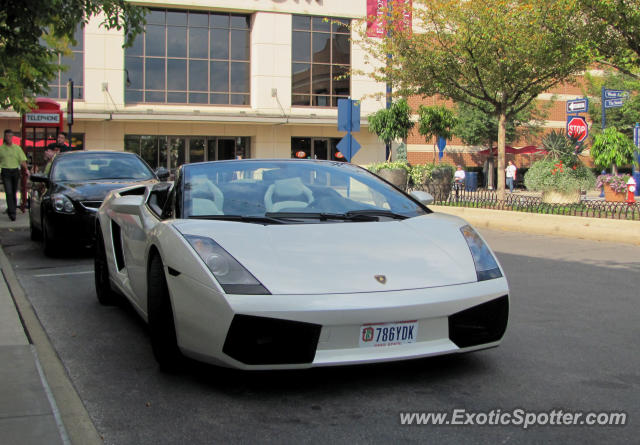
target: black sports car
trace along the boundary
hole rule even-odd
[[[31,174],[32,187],[30,197],[29,213],[31,240],[42,239],[45,255],[54,255],[59,252],[59,247],[62,243],[88,246],[93,243],[95,235],[95,215],[105,197],[110,191],[138,183],[155,182],[166,179],[169,175],[168,169],[160,168],[155,172],[137,155],[125,152],[99,151],[75,151],[58,154],[42,173]]]

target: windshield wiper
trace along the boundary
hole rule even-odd
[[[266,216],[252,216],[240,215],[226,214],[224,215],[191,215],[187,218],[192,219],[219,220],[233,221],[250,223],[273,224],[281,224],[285,223],[282,220],[264,215]]]
[[[266,212],[264,217],[288,219],[318,219],[322,221],[332,220],[355,221],[378,221],[377,215],[355,214],[351,215],[350,212],[342,214],[319,212]]]
[[[395,219],[407,219],[408,216],[400,214],[390,211],[382,209],[364,209],[360,210],[355,210],[347,212],[346,215],[350,217],[363,216],[376,216],[387,217]]]

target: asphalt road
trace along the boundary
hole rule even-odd
[[[638,343],[640,336],[640,251],[639,247],[528,235],[483,231],[505,268],[511,287],[511,319],[501,347],[469,354],[380,365],[344,367],[290,372],[237,372],[194,363],[180,376],[161,374],[151,354],[146,327],[128,306],[100,307],[94,293],[92,260],[87,253],[72,252],[60,260],[43,257],[38,243],[30,242],[27,231],[0,231],[0,242],[105,444],[306,443],[384,443],[397,442],[446,443],[637,443],[640,432],[640,359]],[[534,426],[526,429],[516,426],[401,426],[400,412],[449,412],[459,408],[472,412],[509,411],[518,408],[535,413],[560,409],[568,412],[621,411],[627,413],[627,426]]]

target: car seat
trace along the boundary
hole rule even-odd
[[[222,210],[224,202],[224,196],[217,186],[205,176],[195,176],[189,183],[189,199],[187,203],[190,208],[188,214],[195,216],[202,215],[219,215],[223,214]]]
[[[265,207],[268,212],[275,212],[280,211],[285,208],[303,208],[313,201],[313,194],[311,190],[303,184],[300,177],[277,180],[269,186],[264,196]]]

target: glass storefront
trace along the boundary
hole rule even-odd
[[[250,158],[250,137],[187,136],[161,136],[139,135],[125,135],[124,150],[139,154],[152,168],[165,167],[172,170],[185,163],[244,158]]]
[[[325,138],[303,137],[293,137],[291,140],[291,158],[312,159],[318,159],[340,161],[346,161],[344,157],[337,148],[337,144],[340,142],[341,138]]]

